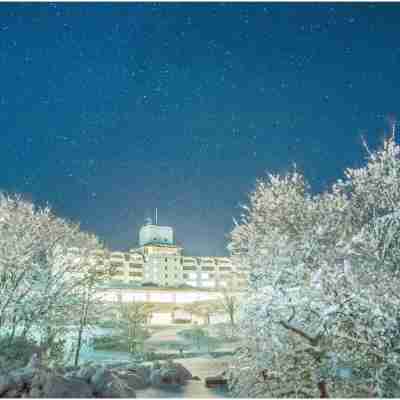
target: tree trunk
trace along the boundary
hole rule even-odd
[[[78,336],[77,345],[75,353],[74,362],[74,366],[77,367],[79,362],[80,348],[81,350],[82,341],[82,337],[84,324],[85,323],[81,322],[79,327]]]
[[[30,320],[25,319],[23,322],[23,328],[20,335],[18,335],[24,338],[28,335],[28,333],[32,326],[32,321]]]
[[[12,329],[11,333],[9,337],[9,343],[11,344],[15,336],[16,329],[17,325],[17,318],[15,313],[12,320]]]
[[[74,362],[74,366],[76,367],[78,366],[81,347],[82,345],[82,339],[84,327],[86,326],[88,310],[89,306],[89,296],[88,294],[83,305],[82,314],[82,316],[80,320],[80,324],[78,334],[77,346],[76,348]]]
[[[135,322],[132,327],[132,353],[136,353],[136,344],[137,330],[137,326]]]
[[[326,382],[322,381],[321,380],[318,384],[318,386],[320,393],[320,398],[329,398],[328,392],[327,389]]]
[[[44,351],[45,357],[49,360],[51,356],[52,349],[56,334],[50,327],[47,327],[46,332],[47,335],[44,342],[40,345],[45,349]]]
[[[231,335],[232,339],[234,337],[234,333],[235,327],[234,316],[232,312],[230,315],[231,331]]]

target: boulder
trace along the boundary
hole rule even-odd
[[[93,393],[91,388],[86,382],[81,379],[75,378],[70,378],[68,379],[60,375],[58,375],[51,373],[47,375],[44,383],[42,391],[42,397],[49,398],[86,398],[93,397],[92,395]],[[32,390],[31,393],[32,396]]]
[[[15,389],[10,389],[10,390],[4,393],[4,395],[2,395],[2,397],[7,398],[18,398],[22,397],[22,393],[19,390]]]
[[[64,366],[63,368],[66,374],[67,373],[75,372],[77,371],[83,367],[84,366],[88,366],[86,365],[79,366],[67,365],[69,366]]]
[[[12,398],[18,397],[22,397],[23,394],[28,394],[35,374],[37,371],[37,356],[33,355],[29,363],[25,367],[19,368],[5,375],[0,375],[0,396]]]
[[[128,372],[131,372],[135,374],[141,376],[144,381],[146,385],[150,385],[151,381],[150,379],[151,373],[151,368],[150,366],[142,365],[139,365],[135,366],[129,366],[127,369]]]
[[[176,380],[176,377],[173,371],[168,370],[164,369],[157,369],[151,372],[151,385],[156,388],[170,390],[174,390],[180,387],[182,383]]]
[[[152,386],[156,388],[163,388],[164,383],[163,381],[163,377],[161,369],[156,369],[151,372],[150,380]]]
[[[94,392],[99,393],[103,390],[108,383],[112,381],[114,377],[111,370],[107,368],[103,367],[99,367],[96,371],[92,376],[90,380],[90,383],[94,391]]]
[[[8,391],[15,389],[17,389],[18,385],[15,381],[11,375],[7,374],[2,374],[4,375],[0,375],[0,396],[1,396]]]
[[[101,391],[95,393],[95,397],[104,398],[135,398],[136,394],[134,390],[127,385],[124,381],[115,376],[114,376],[112,380],[105,385],[103,387]]]
[[[151,374],[151,385],[158,388],[168,389],[171,388],[171,389],[179,387],[184,384],[187,380],[192,379],[192,375],[182,364],[170,361],[160,365],[155,363],[153,370]]]
[[[78,371],[75,371],[73,372],[76,377],[85,381],[88,383],[90,383],[92,378],[95,374],[97,372],[97,368],[96,367],[92,365],[87,365],[89,366],[85,366],[81,367]]]
[[[219,376],[207,377],[205,379],[205,386],[209,388],[212,388],[222,386],[226,386],[228,382],[228,380],[222,376],[220,374]]]
[[[167,362],[165,366],[167,368],[170,370],[173,370],[175,374],[179,380],[184,382],[184,381],[192,379],[192,375],[188,369],[181,364],[180,363],[172,362]]]
[[[135,389],[143,389],[147,387],[148,383],[143,377],[138,374],[124,370],[118,370],[120,371],[115,371],[116,375],[127,384],[130,388]]]
[[[122,379],[118,377],[117,373],[109,369],[104,367],[100,367],[93,376],[92,376],[90,380],[95,397],[106,398],[129,398],[136,397],[136,395],[133,387],[130,387],[127,382]]]

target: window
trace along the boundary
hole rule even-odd
[[[111,261],[110,263],[112,267],[121,267],[123,266],[123,262],[117,261]]]
[[[165,274],[165,278],[168,279],[168,274]]]
[[[192,270],[190,271],[195,271],[198,269],[194,266],[183,266],[183,270],[185,271]]]

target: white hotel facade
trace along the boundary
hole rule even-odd
[[[159,287],[176,288],[188,286],[199,289],[206,289],[219,291],[224,288],[240,290],[245,287],[247,280],[247,271],[235,266],[230,257],[195,257],[184,255],[182,247],[176,245],[174,241],[174,233],[171,227],[152,224],[149,219],[139,232],[139,246],[126,252],[119,252],[103,250],[92,253],[95,257],[98,268],[111,271],[110,283],[145,287],[153,284]]]

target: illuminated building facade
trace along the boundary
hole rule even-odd
[[[139,232],[139,247],[126,252],[99,251],[93,254],[96,258],[98,267],[111,270],[111,284],[127,284],[148,286],[155,285],[162,287],[172,287],[176,288],[184,286],[213,290],[220,290],[224,288],[236,289],[240,290],[246,285],[247,273],[234,265],[229,257],[195,257],[183,255],[183,248],[175,244],[173,228],[153,224],[149,219]]]

